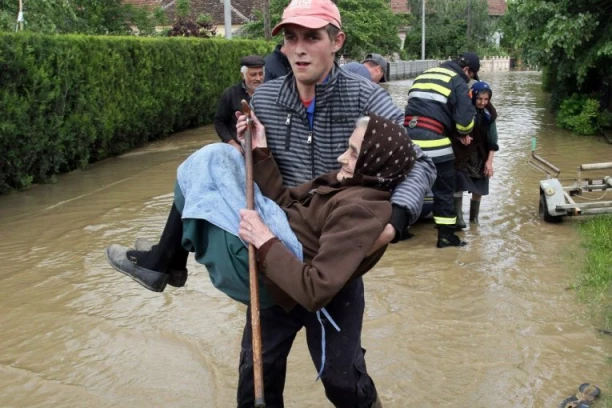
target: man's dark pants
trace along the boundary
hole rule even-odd
[[[325,308],[342,331],[338,332],[329,322],[324,319],[326,344],[326,361],[321,379],[328,399],[338,408],[368,408],[376,399],[377,394],[373,381],[367,373],[364,357],[365,350],[361,348],[361,334],[365,302],[363,279],[359,278],[348,283]],[[287,358],[297,333],[302,327],[306,327],[306,336],[308,347],[316,369],[311,372],[313,383],[321,363],[321,337],[322,331],[317,316],[298,305],[288,313],[277,306],[260,310],[263,356],[264,397],[268,408],[284,408],[283,393],[286,375]],[[254,394],[251,321],[249,308],[247,312],[247,320],[243,335],[239,369],[238,400],[238,408],[252,408],[254,404]]]
[[[437,217],[452,218],[456,217],[456,213],[454,205],[454,196],[456,183],[455,179],[454,160],[450,160],[439,163],[435,163],[437,174],[432,190],[434,196],[433,205],[433,211],[434,219]],[[454,227],[454,223],[449,225],[440,225]]]

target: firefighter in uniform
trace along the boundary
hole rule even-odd
[[[450,137],[455,129],[461,136],[461,143],[468,145],[471,139],[469,136],[474,126],[475,109],[471,102],[467,85],[471,78],[477,80],[480,64],[478,56],[472,52],[465,52],[453,61],[448,61],[435,68],[429,69],[415,79],[408,96],[408,100],[405,110],[405,126],[410,137],[435,163],[437,171],[437,177],[432,189],[434,197],[433,213],[438,232],[437,248],[467,245],[455,233],[456,215],[453,195],[455,191],[454,158]]]

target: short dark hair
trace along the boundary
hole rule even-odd
[[[326,27],[326,31],[331,41],[335,40],[336,36],[342,31],[341,29],[337,27],[332,24],[328,24]]]

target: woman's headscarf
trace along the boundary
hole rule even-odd
[[[374,114],[369,114],[370,119],[366,129],[359,156],[357,160],[354,172],[362,185],[391,190],[403,180],[413,166],[416,159],[414,145],[403,127],[389,120]]]
[[[489,94],[489,99],[493,98],[492,97],[492,90],[487,82],[483,81],[477,81],[472,84],[471,88],[472,94],[472,102],[475,106],[476,100],[477,98],[480,93],[485,92]]]

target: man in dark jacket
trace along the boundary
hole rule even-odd
[[[371,80],[376,83],[384,83],[386,80],[388,69],[388,62],[381,54],[372,53],[367,55],[361,63],[353,62],[343,65],[342,64],[342,69],[364,77]]]
[[[412,140],[434,161],[437,171],[437,177],[433,187],[434,202],[433,209],[434,220],[438,228],[438,237],[437,246],[441,248],[449,246],[463,246],[467,244],[455,234],[456,218],[453,195],[455,190],[454,157],[450,136],[455,130],[462,136],[461,141],[464,145],[469,143],[468,137],[474,126],[475,109],[471,102],[467,85],[471,78],[478,80],[480,64],[478,56],[472,52],[465,52],[453,61],[444,62],[439,67],[430,69],[416,78],[409,92],[404,124]]]
[[[239,83],[227,88],[223,93],[218,102],[217,111],[213,120],[215,130],[222,141],[238,147],[239,145],[236,139],[236,121],[235,112],[241,109],[241,100],[251,101],[250,100],[256,88],[263,84],[265,60],[259,56],[251,55],[242,58],[240,62],[241,67],[240,70],[242,79]]]
[[[264,83],[277,78],[286,75],[291,71],[291,67],[288,60],[283,51],[283,44],[279,43],[275,48],[273,52],[269,54],[264,58],[265,64],[265,74]]]

